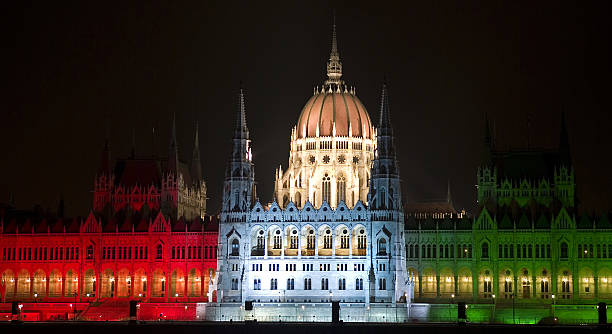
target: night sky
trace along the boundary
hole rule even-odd
[[[152,128],[158,127],[156,150],[165,156],[168,150],[171,113],[176,111],[180,157],[191,160],[194,125],[199,120],[203,172],[208,184],[210,213],[219,209],[225,165],[231,149],[231,138],[240,80],[246,89],[247,119],[252,139],[258,194],[262,202],[271,201],[275,167],[287,167],[290,132],[313,88],[323,82],[330,48],[332,8],[336,8],[338,40],[345,81],[354,87],[374,120],[378,119],[380,90],[385,73],[389,83],[391,110],[406,201],[444,198],[449,178],[456,206],[472,209],[475,203],[476,168],[480,160],[485,112],[495,127],[498,148],[527,148],[528,136],[531,147],[555,148],[558,144],[561,110],[566,112],[582,212],[612,209],[611,127],[610,2],[520,1],[424,1],[399,5],[377,1],[337,1],[332,4],[312,1],[267,3],[230,1],[218,2],[76,2],[71,4],[16,2],[2,5],[4,77],[0,132],[2,159],[0,165],[0,202],[6,202],[13,191],[18,208],[30,208],[37,203],[54,210],[63,192],[68,216],[85,216],[92,204],[93,183],[105,137],[106,119],[110,119],[110,138],[113,158],[129,156],[134,129],[137,155],[151,155],[154,150]]]

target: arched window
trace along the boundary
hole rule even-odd
[[[160,260],[163,259],[163,248],[161,244],[158,244],[156,248],[156,260]]]
[[[482,247],[481,245],[482,254],[481,252],[482,258],[489,258],[489,246],[487,242],[483,242]]]
[[[323,178],[322,181],[322,201],[325,202],[329,203],[331,196],[331,183],[329,175],[326,173]]]
[[[283,198],[283,208],[286,208],[289,202],[289,199],[287,195],[284,195]]]
[[[259,234],[257,237],[257,244],[256,248],[259,250],[263,250],[265,247],[265,242],[263,234]],[[264,232],[262,231],[261,231],[259,232]]]
[[[309,230],[307,238],[307,249],[310,250],[314,250],[315,248],[315,238],[314,231],[310,230]]]
[[[381,237],[378,241],[378,250],[377,255],[386,255],[387,253],[386,243],[386,239],[382,238]]]
[[[562,242],[560,246],[560,258],[563,259],[567,259],[568,257],[568,246],[566,242]]]
[[[238,256],[239,254],[239,243],[238,239],[234,239],[232,240],[231,249],[231,256]]]
[[[87,248],[86,255],[86,259],[88,260],[92,260],[94,255],[94,250],[92,245],[89,245]]]
[[[300,208],[302,206],[301,199],[301,194],[300,192],[296,192],[295,197],[295,203],[298,208]]]
[[[337,184],[337,202],[339,203],[342,201],[346,201],[346,180],[343,174],[338,177]]]

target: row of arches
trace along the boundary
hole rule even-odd
[[[529,269],[524,267],[515,271],[510,268],[501,269],[496,273],[489,269],[483,269],[479,272],[474,272],[469,268],[465,267],[455,271],[449,267],[441,268],[438,272],[433,268],[425,268],[420,272],[412,267],[407,269],[415,278],[415,296],[422,298],[466,298],[531,299],[552,299],[554,294],[558,299],[565,299],[578,298],[582,299],[603,298],[612,298],[612,270],[605,268],[600,269],[596,276],[591,268],[582,268],[576,277],[569,269],[562,269],[554,273],[548,268]]]
[[[68,270],[64,275],[58,270],[53,270],[47,273],[40,268],[32,273],[24,269],[16,273],[9,269],[3,270],[0,282],[2,297],[10,299],[39,299],[59,297],[106,298],[159,298],[164,297],[177,298],[188,297],[203,298],[208,297],[214,277],[214,270],[210,269],[204,273],[195,267],[186,272],[181,269],[176,269],[168,274],[159,268],[149,273],[141,268],[131,272],[126,268],[115,271],[106,268],[98,274],[92,269],[85,270],[80,277],[75,270]]]
[[[251,231],[250,239],[251,247],[250,251],[252,256],[295,256],[299,255],[306,256],[313,256],[317,255],[326,256],[365,256],[368,252],[368,232],[364,225],[359,224],[353,227],[339,225],[335,227],[324,225],[317,227],[310,225],[298,226],[290,225],[283,228],[277,225],[267,227],[259,226],[254,227]],[[231,240],[232,247],[230,255],[239,255],[240,247],[238,237]],[[387,237],[380,237],[378,253],[387,254]]]

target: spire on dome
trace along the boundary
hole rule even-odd
[[[340,58],[337,45],[336,28],[335,17],[334,13],[333,20],[332,45],[329,60],[327,64],[327,73],[328,79],[325,84],[338,84],[342,83],[340,79],[342,75],[342,65],[340,61]]]

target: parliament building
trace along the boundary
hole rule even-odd
[[[83,218],[65,218],[62,209],[55,215],[19,210],[10,205],[0,206],[0,320],[15,319],[15,304],[21,320],[79,319],[84,320],[127,320],[130,301],[138,301],[138,320],[189,320],[330,321],[333,305],[339,305],[342,321],[387,322],[450,320],[439,316],[461,301],[489,311],[487,316],[474,321],[507,321],[495,315],[507,305],[517,306],[531,313],[532,307],[553,313],[612,300],[612,224],[609,215],[593,216],[580,211],[565,119],[561,116],[559,147],[553,150],[497,150],[485,116],[481,164],[475,172],[477,209],[473,214],[454,208],[449,188],[445,202],[403,203],[400,175],[387,83],[381,85],[379,110],[374,121],[352,87],[344,81],[334,24],[331,50],[323,83],[315,87],[300,111],[296,108],[296,122],[290,133],[288,165],[275,171],[273,201],[265,204],[258,200],[252,151],[257,149],[247,126],[247,106],[243,88],[239,92],[232,143],[226,167],[220,213],[206,212],[207,190],[202,171],[196,123],[191,162],[180,161],[173,118],[168,156],[138,156],[134,148],[128,158],[111,159],[110,145],[107,139],[94,182],[92,210]]]

